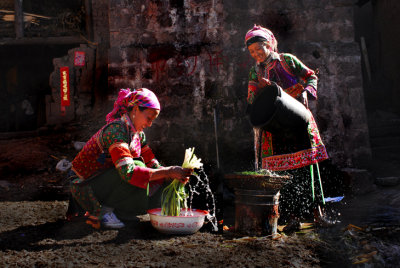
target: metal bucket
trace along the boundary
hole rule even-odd
[[[249,190],[239,189],[235,189],[235,194],[236,198],[235,203],[235,231],[242,234],[249,235],[277,235],[277,224],[279,216],[279,202],[280,192],[272,191]]]
[[[275,82],[270,85],[265,87],[256,97],[250,109],[250,122],[254,127],[263,129],[273,134],[286,135],[293,134],[303,130],[307,125],[311,118],[311,114],[305,106],[285,92]]]

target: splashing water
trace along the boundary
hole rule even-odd
[[[185,216],[183,217],[193,216],[194,214],[192,210],[192,208],[184,208],[186,209],[182,209],[181,212],[179,216]]]
[[[193,175],[196,179],[196,183],[193,185],[189,184],[190,193],[189,200],[189,211],[193,210],[192,209],[192,204],[194,195],[196,195],[200,196],[200,192],[197,190],[202,189],[204,189],[206,193],[206,198],[205,196],[207,209],[210,213],[206,215],[207,219],[212,225],[214,231],[217,232],[218,230],[216,214],[216,209],[215,200],[214,196],[210,187],[209,180],[207,175],[204,171],[203,169],[200,169],[197,174]],[[209,201],[212,201],[211,205],[211,209],[210,206]]]

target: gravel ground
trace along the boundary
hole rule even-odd
[[[125,228],[118,230],[101,229],[96,231],[84,223],[84,219],[67,222],[64,216],[67,209],[66,194],[68,183],[65,175],[54,169],[57,163],[62,157],[71,161],[76,154],[71,141],[87,140],[98,128],[94,122],[87,125],[74,128],[86,130],[82,133],[74,130],[73,125],[68,129],[53,129],[40,136],[6,140],[0,140],[0,167],[0,267],[153,267],[317,267],[321,267],[319,256],[322,243],[315,234],[283,236],[275,241],[268,237],[254,238],[240,238],[231,233],[209,233],[207,226],[195,234],[186,236],[169,236],[158,233],[151,225],[147,217],[142,217],[140,221],[129,223]]]
[[[206,232],[201,230],[195,234],[184,236],[169,236],[158,233],[151,225],[147,217],[143,216],[140,221],[127,224],[125,228],[118,230],[101,229],[96,231],[80,220],[70,222],[64,221],[64,214],[67,208],[67,201],[41,201],[25,202],[0,202],[0,251],[1,267],[123,267],[251,267],[320,267],[320,262],[316,248],[321,245],[315,234],[283,236],[275,241],[268,237],[250,238],[235,238],[223,235]]]

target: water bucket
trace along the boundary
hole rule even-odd
[[[235,189],[235,231],[242,234],[249,235],[277,235],[277,224],[279,216],[279,199],[280,193],[275,191],[246,190],[242,189]]]
[[[311,114],[307,108],[301,103],[282,90],[275,82],[270,85],[265,87],[261,91],[256,97],[252,105],[251,106],[249,115],[251,124],[255,127],[265,130],[273,134],[286,135],[293,135],[297,132],[304,129],[307,125],[311,118]]]

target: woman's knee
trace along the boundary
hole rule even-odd
[[[73,197],[76,198],[76,196],[78,196],[80,192],[79,185],[83,180],[79,178],[77,178],[73,180],[70,183],[70,191]]]

